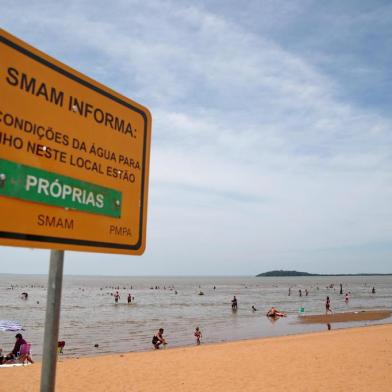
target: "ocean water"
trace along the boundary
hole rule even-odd
[[[311,325],[298,323],[299,308],[304,306],[305,314],[319,314],[325,311],[325,297],[330,295],[332,308],[335,312],[380,309],[392,309],[392,276],[378,277],[298,277],[276,278],[235,277],[118,277],[64,276],[62,297],[59,340],[65,340],[64,356],[76,357],[135,351],[152,350],[151,339],[158,328],[164,328],[169,347],[195,345],[193,333],[197,325],[203,333],[202,343],[212,343],[325,330],[328,326],[321,324]],[[24,328],[23,335],[33,345],[34,359],[41,358],[45,320],[47,276],[29,275],[0,275],[0,320],[14,320],[20,322]],[[13,332],[0,332],[0,346],[5,351],[11,351],[15,340]],[[264,315],[272,305],[288,313],[288,317],[272,322]],[[392,317],[384,320],[333,324],[332,329],[392,322]],[[339,283],[343,284],[344,293],[350,292],[350,299],[347,305],[339,292]],[[232,312],[231,301],[235,294],[238,301],[238,311]],[[120,295],[119,303],[115,304],[113,294],[118,286]],[[20,294],[25,291],[29,294],[28,300],[22,300]],[[131,305],[127,304],[128,293],[135,297]],[[373,285],[376,289],[376,294],[370,294]],[[303,296],[299,298],[298,289],[303,291]],[[252,313],[251,306],[256,306],[257,311]],[[305,297],[305,289],[309,290],[309,295]],[[290,286],[292,295],[288,296]],[[201,290],[205,295],[198,295]]]

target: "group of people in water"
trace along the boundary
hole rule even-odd
[[[152,344],[155,349],[160,349],[161,346],[166,346],[167,342],[164,336],[163,337],[164,331],[163,327],[159,329],[153,336],[152,340]],[[267,312],[266,316],[270,318],[274,318],[287,317],[286,313],[280,311],[274,307],[270,307],[272,308]],[[200,327],[196,327],[194,333],[195,340],[197,345],[201,345],[202,333]],[[235,311],[238,309],[238,302],[236,296],[233,296],[231,303],[232,310]],[[252,305],[252,311],[257,311],[254,305]],[[214,288],[215,290],[215,285]]]
[[[167,343],[166,339],[163,336],[164,329],[160,328],[154,336],[153,335],[152,343],[155,349],[159,349],[161,345],[166,345]],[[277,319],[288,315],[284,312],[279,310],[273,306],[272,306],[265,315],[271,319]],[[194,332],[194,336],[196,339],[196,344],[200,346],[202,335],[200,328],[197,326]],[[332,313],[330,297],[327,295],[325,304],[326,314]],[[235,295],[231,301],[231,306],[233,311],[237,311],[238,307],[238,301]],[[345,302],[348,303],[349,299],[349,293],[345,293]],[[254,313],[257,311],[256,307],[252,304],[251,309]],[[307,289],[305,289],[305,294],[307,297],[309,293]],[[375,286],[372,289],[372,294],[375,294]],[[329,323],[328,325],[328,329],[332,329]],[[299,290],[299,295],[302,296],[301,290]],[[291,289],[289,289],[289,296],[291,293]],[[214,288],[215,291],[215,285]]]
[[[160,328],[154,336],[153,335],[152,343],[155,349],[159,349],[161,345],[166,345],[167,343],[166,339],[163,336],[164,329]],[[285,312],[278,310],[276,307],[272,306],[266,314],[267,318],[276,319],[288,316]],[[194,334],[196,340],[196,344],[200,346],[202,335],[200,328],[196,327]],[[332,313],[330,298],[331,297],[327,296],[325,304],[326,314]],[[238,309],[238,301],[236,296],[233,296],[231,303],[232,310],[235,311]],[[345,293],[345,302],[348,303],[349,299],[349,293]],[[256,307],[252,305],[251,309],[254,313],[257,311]],[[306,288],[305,291],[305,295],[308,296],[309,292]],[[303,290],[299,289],[299,296],[302,296],[302,291]],[[375,289],[373,286],[372,291],[374,295]],[[289,296],[291,293],[291,288],[289,288]],[[215,285],[214,288],[215,291]]]
[[[118,304],[120,297],[120,295],[118,291],[116,291],[113,295],[115,302],[115,304]],[[128,304],[132,303],[133,300],[134,302],[135,297],[133,296],[129,293],[127,297],[127,302]]]
[[[161,346],[166,346],[167,342],[163,335],[164,331],[163,327],[159,329],[153,336],[152,340],[152,344],[155,349],[160,349]],[[286,313],[280,311],[274,307],[270,307],[272,308],[267,312],[266,316],[270,318],[274,318],[287,317]],[[200,327],[196,327],[194,332],[194,336],[196,341],[196,345],[201,345],[202,333]],[[238,302],[236,296],[234,296],[231,302],[232,309],[233,311],[237,310],[238,306]],[[254,305],[252,305],[252,311],[257,311]]]
[[[0,364],[8,364],[20,362],[24,363],[25,362],[33,363],[29,352],[25,353],[21,353],[20,350],[21,346],[27,343],[19,332],[16,336],[16,341],[13,350],[4,356],[1,347],[0,350]],[[164,328],[160,328],[153,336],[152,341],[151,340],[154,349],[158,349],[167,345],[167,341],[164,335]],[[266,315],[271,321],[287,316],[287,314],[273,306],[267,311]],[[194,331],[193,335],[196,345],[200,345],[203,337],[200,327],[198,325]],[[330,296],[327,296],[325,302],[325,314],[332,313]],[[115,287],[116,291],[111,293],[114,298],[115,304],[118,304],[120,299],[120,295],[119,291],[120,287]],[[236,296],[233,296],[231,303],[232,312],[236,312],[238,308],[238,301]],[[129,305],[135,298],[129,293],[126,298]],[[28,292],[24,292],[20,295],[23,300],[28,300]],[[348,291],[344,296],[344,301],[348,304],[350,296]],[[255,305],[251,305],[251,312],[257,312]],[[305,296],[309,295],[309,289],[304,289]],[[298,295],[302,297],[302,289],[298,289]],[[343,294],[343,288],[341,283],[340,286],[340,294]],[[376,291],[373,285],[371,292],[374,295]],[[291,286],[288,292],[289,297],[291,294]],[[175,290],[174,286],[169,288],[169,290]],[[333,284],[326,288],[333,288]],[[157,285],[154,289],[161,289]],[[328,329],[331,329],[330,324],[328,324]],[[216,291],[216,285],[212,288]],[[174,294],[178,294],[176,290]]]
[[[163,335],[165,329],[161,328],[154,335],[152,339],[152,343],[155,349],[160,349],[161,345],[166,346],[167,342]],[[282,317],[286,317],[287,314],[273,306],[272,306],[266,314],[267,317],[275,320]],[[202,337],[202,333],[199,327],[195,327],[194,336],[196,340],[196,344],[200,345]],[[332,313],[330,297],[327,295],[325,303],[326,314]],[[233,296],[233,299],[231,301],[231,307],[234,313],[238,308],[238,301],[236,296]],[[349,299],[349,293],[345,293],[345,302],[348,303]],[[252,313],[257,311],[256,307],[252,304],[251,309]],[[309,295],[308,289],[304,289],[305,296]],[[298,290],[299,296],[302,296],[302,290],[300,289]],[[375,294],[375,286],[372,289],[372,294]],[[288,296],[292,295],[291,294],[291,288],[289,288]],[[342,295],[342,285],[340,285],[341,293]],[[216,288],[214,285],[214,291]],[[327,287],[332,289],[333,287]],[[330,326],[328,323],[329,328],[330,330]]]
[[[284,312],[280,311],[274,307],[271,307],[267,313],[266,314],[267,317],[274,318],[284,317],[288,316]],[[238,302],[236,296],[233,296],[231,303],[232,310],[235,311],[238,309]],[[252,312],[256,312],[257,310],[255,306],[253,304],[251,307]]]

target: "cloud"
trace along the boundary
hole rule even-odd
[[[5,15],[0,17],[6,28],[72,66],[149,107],[153,115],[149,220],[150,249],[145,257],[159,266],[159,250],[173,260],[171,268],[194,273],[192,265],[184,267],[181,260],[192,250],[192,259],[209,259],[221,265],[224,260],[232,271],[239,271],[238,258],[245,258],[254,266],[266,255],[277,264],[284,251],[286,261],[317,256],[317,249],[349,247],[390,241],[392,142],[390,115],[383,114],[347,93],[343,75],[346,70],[331,69],[325,66],[327,62],[343,64],[342,54],[327,50],[328,30],[315,30],[302,46],[294,45],[282,23],[277,26],[282,34],[271,28],[281,17],[299,37],[302,31],[295,30],[316,3],[310,2],[262,2],[262,15],[256,2],[251,2],[236,14],[230,6],[219,11],[207,2],[202,5],[173,1],[115,2],[108,8],[106,3],[68,1],[63,9],[50,2],[28,8],[28,20],[19,20],[22,5],[9,1]],[[309,23],[328,20],[337,28],[331,33],[334,37],[351,32],[340,20],[332,21],[336,8],[324,16],[317,12]],[[373,73],[366,62],[359,62],[351,72],[361,76]],[[370,25],[380,18],[387,23],[378,10],[359,16]],[[243,17],[253,13],[267,24],[261,28]],[[343,17],[353,27],[359,24],[347,14]],[[352,52],[350,62],[360,59],[357,52]],[[217,272],[204,263],[203,270]],[[39,27],[31,32],[31,25]]]

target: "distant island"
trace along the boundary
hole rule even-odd
[[[256,277],[281,277],[302,276],[300,277],[307,276],[321,276],[319,277],[326,276],[388,276],[392,275],[392,273],[366,273],[344,274],[317,274],[313,273],[303,272],[292,270],[293,271],[285,270],[272,270],[274,271],[270,271],[258,274]]]

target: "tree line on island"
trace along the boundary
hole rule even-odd
[[[293,271],[285,270],[272,270],[274,271],[270,271],[258,274],[256,277],[277,277],[306,276],[387,276],[392,275],[392,273],[365,273],[343,274],[320,274],[304,272],[292,270]]]

